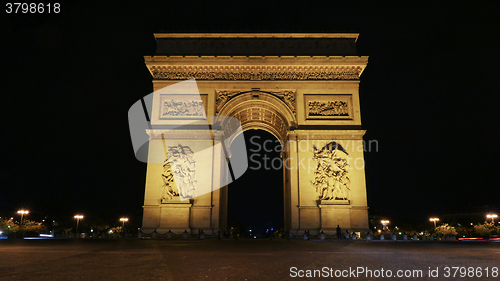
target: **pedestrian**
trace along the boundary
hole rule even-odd
[[[336,229],[337,239],[338,240],[342,239],[341,238],[341,229],[339,225],[338,225]]]

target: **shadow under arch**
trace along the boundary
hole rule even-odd
[[[278,96],[272,92],[253,89],[252,91],[242,92],[234,92],[235,94],[222,101],[216,101],[217,115],[220,121],[216,125],[221,128],[224,133],[227,143],[231,148],[234,139],[242,134],[247,135],[253,135],[251,133],[263,131],[272,135],[274,140],[278,140],[280,144],[281,149],[278,153],[277,157],[284,157],[283,149],[287,146],[287,138],[289,131],[297,127],[296,107],[294,95],[296,91],[284,90],[278,93],[285,92],[292,95],[287,98]],[[252,152],[247,152],[249,163],[249,169],[237,182],[244,182],[256,179],[279,180],[278,188],[273,190],[278,191],[281,198],[274,202],[279,204],[280,208],[279,216],[284,228],[289,228],[290,213],[284,208],[290,204],[284,201],[290,199],[284,195],[290,193],[285,184],[285,169],[280,169],[278,174],[272,175],[258,175],[245,179],[251,169],[252,161]],[[221,192],[224,194],[221,205],[221,217],[223,228],[229,231],[231,222],[230,213],[228,207],[235,202],[234,198],[229,198],[231,194],[229,187]],[[236,128],[232,118],[238,119],[241,130]],[[264,182],[256,185],[260,187],[268,184]],[[257,192],[266,194],[266,190]],[[236,182],[229,185],[234,186]]]
[[[258,130],[248,129],[242,132],[245,140],[247,154],[249,157],[249,167],[243,176],[228,185],[227,220],[228,231],[234,235],[237,231],[241,237],[268,237],[275,231],[284,231],[285,214],[284,205],[284,190],[283,165],[281,157],[280,159],[282,149],[279,140],[272,134],[264,130]],[[231,150],[236,147],[230,146]]]

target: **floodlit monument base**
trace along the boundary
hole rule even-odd
[[[369,232],[364,165],[364,147],[359,98],[359,78],[369,58],[356,56],[355,43],[358,34],[155,34],[158,44],[156,56],[145,57],[146,64],[153,77],[155,91],[189,79],[195,79],[204,112],[211,127],[209,136],[204,139],[196,126],[185,126],[174,134],[154,128],[150,129],[149,157],[166,157],[163,152],[168,149],[193,150],[184,154],[193,165],[192,179],[186,183],[170,182],[172,171],[160,161],[149,161],[147,173],[142,233],[156,232],[161,234],[171,231],[177,234],[184,232],[195,234],[201,229],[208,235],[227,230],[228,183],[232,177],[223,171],[235,157],[215,150],[228,136],[213,117],[228,116],[240,120],[242,131],[260,129],[271,133],[281,142],[284,168],[284,229],[297,236],[307,231],[314,235],[323,232],[328,235],[335,235],[337,226],[350,232]],[[201,184],[208,184],[209,188],[183,201],[174,191],[183,185]],[[163,117],[173,123],[191,120],[192,115],[184,115],[180,110],[173,113],[165,113]],[[161,100],[177,104],[192,100],[176,93]],[[158,106],[153,112],[166,112]]]

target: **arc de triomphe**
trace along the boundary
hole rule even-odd
[[[355,43],[359,34],[155,34],[157,45],[156,56],[145,56],[146,65],[152,75],[155,92],[161,89],[189,79],[195,79],[201,100],[199,109],[203,108],[205,116],[228,116],[240,120],[242,130],[259,129],[270,132],[283,143],[284,175],[284,230],[298,235],[308,229],[313,234],[323,231],[327,234],[333,234],[338,224],[343,230],[368,232],[368,219],[364,165],[364,149],[363,136],[365,132],[361,127],[359,92],[359,78],[367,64],[368,57],[357,55]],[[200,196],[180,194],[180,183],[173,182],[172,167],[161,163],[148,163],[146,182],[142,233],[184,232],[197,233],[200,228],[208,235],[227,228],[228,185],[218,188],[225,177],[217,167],[229,160],[214,152],[208,156],[216,167],[207,172],[192,172],[193,181],[181,184],[186,185],[202,181],[211,183],[212,189]],[[163,145],[163,149],[185,156],[186,161],[198,170],[202,163],[188,151],[193,148],[194,140],[189,130],[167,136],[178,146],[165,146],[165,134],[149,130],[150,139],[149,148],[150,155]],[[212,124],[208,142],[213,146],[224,137],[224,132]],[[180,123],[192,117],[178,112],[175,119]],[[175,106],[176,98],[172,97],[168,101]],[[186,171],[195,171],[187,166]],[[190,200],[180,200],[184,196]]]

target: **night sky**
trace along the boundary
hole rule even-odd
[[[368,66],[361,77],[360,92],[362,127],[367,130],[365,140],[377,140],[379,150],[365,153],[369,214],[426,220],[428,216],[463,209],[471,206],[500,205],[499,178],[499,74],[500,53],[498,46],[498,9],[484,5],[463,4],[443,5],[419,5],[413,2],[382,5],[353,3],[303,1],[299,3],[259,1],[198,1],[119,3],[93,4],[86,1],[63,3],[61,13],[56,15],[9,15],[0,17],[2,82],[2,158],[0,202],[0,216],[11,216],[20,208],[30,209],[30,219],[40,220],[45,217],[71,222],[74,214],[83,213],[89,218],[115,224],[120,216],[132,217],[131,223],[140,226],[147,165],[135,160],[130,139],[127,116],[128,108],[140,98],[152,92],[152,79],[144,64],[143,55],[153,55],[156,47],[153,32],[349,32],[360,33],[357,45],[359,55],[369,56]]]

